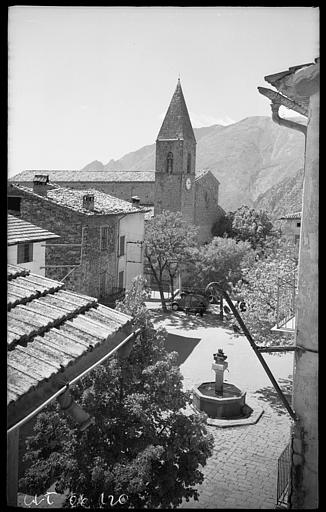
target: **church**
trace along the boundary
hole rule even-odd
[[[180,211],[186,221],[199,227],[199,237],[201,243],[209,242],[212,238],[211,229],[214,223],[223,215],[223,211],[219,204],[219,182],[209,170],[196,171],[196,141],[188,111],[179,79],[163,122],[156,140],[156,149],[155,170],[141,171],[99,171],[90,169],[81,171],[75,170],[26,170],[11,178],[8,182],[26,186],[32,187],[35,174],[47,174],[51,183],[56,183],[61,186],[77,189],[88,189],[92,188],[127,201],[138,200],[140,205],[154,208],[154,214],[159,214],[163,210]]]

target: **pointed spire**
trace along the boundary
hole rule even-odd
[[[191,139],[195,141],[195,138],[189,115],[183,94],[179,77],[176,89],[172,98],[160,130],[158,136],[158,140],[163,139],[173,139],[177,138],[186,139]]]

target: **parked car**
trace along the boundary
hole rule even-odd
[[[173,311],[183,310],[187,313],[194,312],[194,313],[199,313],[201,317],[207,309],[209,302],[205,295],[188,292],[184,292],[186,291],[180,293],[179,297],[175,297],[171,305]]]
[[[205,291],[205,289],[197,288],[182,288],[182,293],[191,293],[201,295],[205,297],[207,297],[206,298],[210,304],[219,304],[220,300],[219,296],[214,295],[210,290]]]

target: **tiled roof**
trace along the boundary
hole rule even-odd
[[[46,197],[36,194],[31,188],[20,185],[15,185],[17,190],[21,190],[26,193],[31,194],[43,199],[45,201],[51,201],[57,204],[83,214],[92,216],[97,215],[109,215],[144,212],[147,210],[140,207],[135,207],[130,203],[121,199],[114,197],[94,189],[81,190],[62,187],[56,185],[48,189]],[[94,195],[94,210],[89,210],[83,207],[83,196],[88,194]]]
[[[16,217],[12,215],[8,214],[7,233],[7,245],[14,245],[19,243],[30,242],[35,242],[42,241],[50,239],[59,238],[59,236],[51,232],[41,228],[33,224]]]
[[[100,171],[80,170],[82,171],[74,170],[48,170],[44,171],[26,170],[9,179],[9,182],[20,183],[29,183],[33,182],[34,176],[38,173],[43,172],[49,175],[50,182],[79,182],[83,183],[100,182],[106,183],[115,182],[155,182],[155,170],[143,171]]]
[[[208,175],[210,173],[217,182],[220,183],[219,181],[213,173],[208,169],[206,170],[202,170],[197,173],[195,179],[195,181],[199,181],[200,180],[204,177]]]
[[[304,68],[316,67],[316,63],[319,67],[318,60],[317,58],[313,64],[313,62],[305,64],[290,67],[288,70],[283,71],[273,74],[264,77],[265,81],[270,84],[287,97],[289,98],[302,108],[306,109],[307,113],[302,115],[308,115],[309,101],[309,96],[300,96],[293,90],[292,83],[293,78],[295,78],[296,73],[300,73]]]
[[[195,142],[195,137],[187,108],[179,79],[176,89],[172,98],[158,135],[158,140],[171,139],[175,139],[179,138],[184,139],[191,139]]]
[[[315,64],[310,62],[310,63],[294,66],[291,67],[287,70],[275,73],[275,74],[268,75],[264,77],[265,80],[272,85],[275,86],[277,85],[278,81],[288,76],[293,74],[297,71],[305,67]]]
[[[282,219],[301,219],[301,212],[298,212],[294,213],[290,213],[285,215],[279,218]]]
[[[8,331],[7,346],[8,388],[7,405],[14,404],[28,393],[37,390],[51,379],[91,351],[100,344],[115,336],[121,328],[129,324],[131,317],[102,305],[98,304],[97,299],[65,290],[63,283],[54,281],[31,273],[25,269],[19,271],[19,267],[10,265],[8,269]]]
[[[22,267],[16,265],[8,264],[7,267],[7,277],[8,281],[17,277],[20,276],[28,275],[30,271]]]
[[[148,209],[148,211],[146,212],[144,217],[145,221],[150,220],[154,217],[154,206],[150,206]]]

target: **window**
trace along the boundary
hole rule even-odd
[[[169,152],[167,156],[167,173],[170,174],[173,172],[173,156],[172,152]]]
[[[118,283],[119,289],[122,289],[124,286],[124,271],[120,271],[122,272],[119,272],[119,285]]]
[[[188,153],[187,160],[187,173],[191,173],[191,153]]]
[[[300,235],[295,235],[295,243],[299,243],[300,237]]]
[[[113,234],[114,236],[114,230],[112,227],[108,226],[101,226],[100,231],[100,250],[102,251],[107,250],[111,252],[113,252],[114,248],[114,239]]]
[[[8,210],[16,213],[20,213],[21,211],[21,197],[8,196]]]
[[[31,242],[30,244],[26,243],[27,244],[19,244],[17,248],[17,264],[32,262],[33,260],[33,245]]]
[[[120,236],[120,243],[119,252],[119,256],[123,256],[125,253],[125,236]]]
[[[100,230],[100,249],[102,250],[106,250],[108,246],[108,227],[101,227]]]
[[[297,222],[297,227],[300,227],[301,226],[301,222]]]

